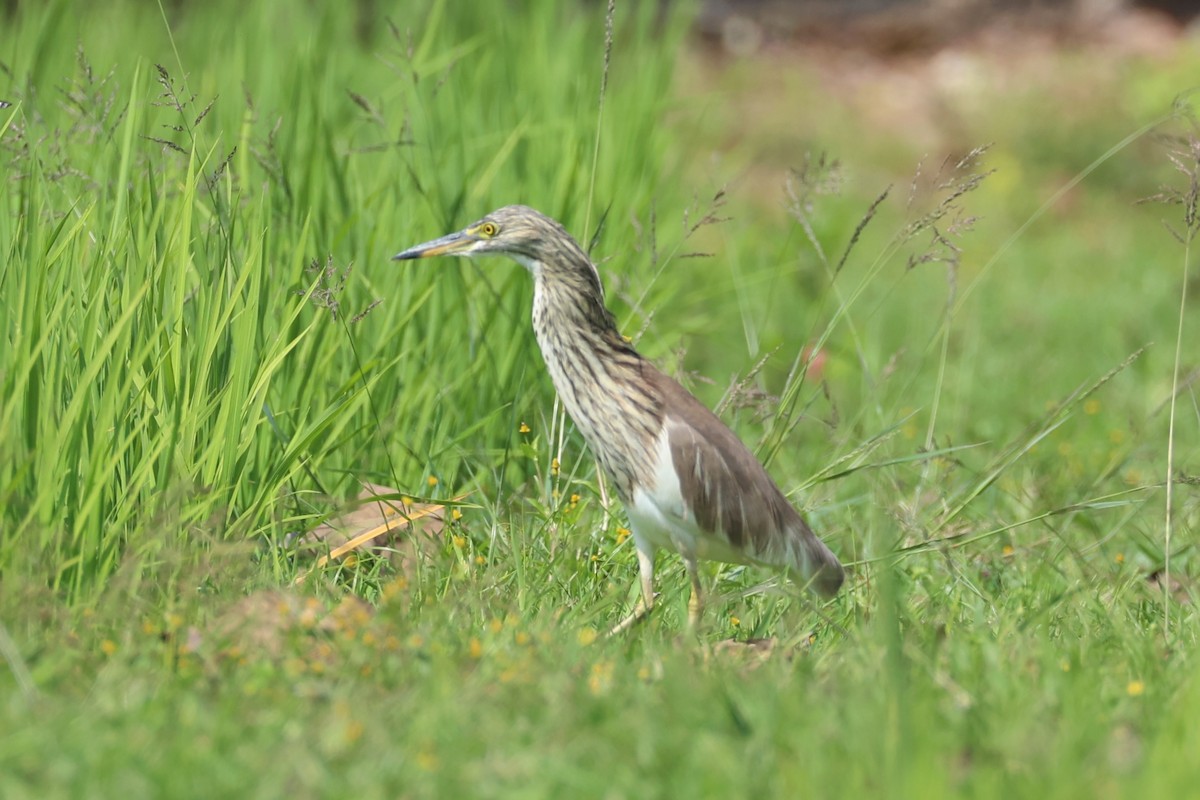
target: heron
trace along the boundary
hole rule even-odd
[[[448,256],[504,255],[525,267],[533,277],[532,323],[538,346],[559,398],[625,508],[636,548],[641,592],[632,612],[609,631],[618,635],[646,617],[653,610],[655,554],[661,548],[680,554],[692,586],[687,610],[689,629],[698,627],[704,606],[698,559],[781,568],[820,595],[834,597],[844,581],[844,571],[837,557],[814,533],[755,456],[718,417],[676,381],[655,367],[619,332],[614,315],[607,309],[599,270],[561,223],[527,206],[509,204],[460,230],[395,254],[395,261]]]

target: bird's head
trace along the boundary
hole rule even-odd
[[[473,257],[483,255],[507,255],[527,267],[536,274],[546,265],[560,264],[565,260],[587,259],[578,245],[558,222],[529,207],[512,204],[497,210],[459,231],[407,249],[395,255],[394,260],[416,259],[446,255]]]

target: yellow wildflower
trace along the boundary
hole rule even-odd
[[[592,693],[597,695],[605,693],[611,688],[613,681],[614,667],[612,663],[605,661],[597,663],[592,666],[588,682],[589,688]]]
[[[436,755],[425,748],[416,754],[415,761],[418,767],[422,770],[427,772],[436,770],[439,765],[439,761]]]
[[[382,592],[382,596],[385,601],[390,600],[403,593],[408,587],[408,582],[406,578],[402,576],[398,576],[383,587]]]

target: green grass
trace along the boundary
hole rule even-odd
[[[922,154],[889,131],[854,124],[851,112],[767,60],[701,69],[683,15],[657,20],[653,3],[617,9],[610,54],[602,4],[434,3],[425,8],[283,2],[90,6],[60,1],[24,8],[0,28],[0,153],[5,165],[0,220],[0,796],[709,797],[1186,796],[1197,781],[1195,532],[1200,518],[1195,306],[1183,293],[1190,255],[1161,224],[1185,230],[1183,206],[1134,202],[1189,179],[1172,171],[1163,141],[1138,136],[1053,204],[1055,191],[1188,90],[1194,56],[1107,72],[1097,102],[1071,107],[1060,100],[1087,69],[981,104],[962,129],[990,152],[936,179],[943,154],[929,155],[910,203],[911,174]],[[510,262],[394,264],[389,256],[514,201],[539,206],[592,245],[621,326],[749,441],[852,572],[842,596],[820,606],[761,571],[706,565],[711,601],[699,636],[684,634],[687,581],[677,557],[659,556],[661,603],[650,621],[619,640],[597,639],[633,602],[637,561],[578,436],[563,422],[529,328],[530,277]],[[450,522],[318,570],[294,540],[329,517],[367,480],[428,503],[467,495]],[[788,178],[819,150],[838,158],[847,177],[838,195],[818,191],[829,172]],[[1174,470],[1170,599],[1163,588],[1168,469]],[[771,96],[755,127],[737,104],[759,85]],[[874,198],[893,187],[839,269],[839,261]],[[805,349],[818,342],[827,356],[820,375],[804,373]],[[772,639],[770,654],[723,642]],[[959,249],[929,244],[935,227]]]

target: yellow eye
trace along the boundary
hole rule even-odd
[[[489,238],[494,237],[499,231],[499,226],[492,222],[484,222],[477,230],[479,235]]]

